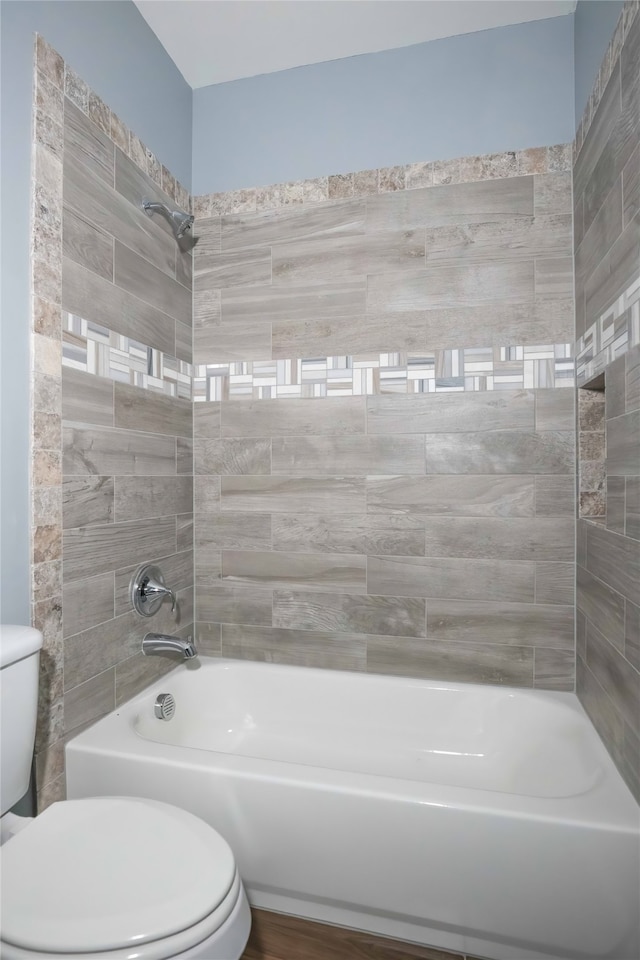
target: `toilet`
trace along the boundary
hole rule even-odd
[[[215,830],[194,815],[168,804],[140,798],[98,797],[54,803],[35,819],[17,817],[9,811],[28,790],[37,710],[38,664],[42,638],[39,632],[29,627],[1,626],[0,631],[0,705],[1,821],[3,842],[0,847],[1,903],[0,957],[4,960],[157,960],[239,960],[247,942],[251,925],[250,910],[230,846]]]

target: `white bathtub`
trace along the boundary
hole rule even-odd
[[[68,797],[127,794],[161,799],[188,809],[215,826],[231,844],[253,905],[500,960],[539,960],[545,958],[636,960],[639,954],[640,812],[574,695],[394,678],[204,658],[193,668],[182,666],[154,686],[71,741],[67,747]],[[168,723],[154,718],[153,702],[160,691],[173,693],[178,708]]]

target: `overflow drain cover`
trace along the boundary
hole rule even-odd
[[[157,696],[154,707],[155,716],[159,719],[169,721],[174,715],[176,706],[174,698],[170,693],[164,693]]]

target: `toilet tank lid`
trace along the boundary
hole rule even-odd
[[[37,630],[31,627],[22,625],[4,625],[0,626],[0,669],[34,654],[42,648],[42,634]]]

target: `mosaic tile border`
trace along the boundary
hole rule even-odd
[[[406,352],[282,360],[208,363],[195,366],[193,397],[195,402],[246,398],[253,400],[305,398],[390,394],[427,394],[451,392],[471,392],[515,389],[573,387],[575,383],[571,343],[552,345],[448,349],[419,354]]]
[[[576,381],[579,388],[598,376],[612,362],[640,343],[640,274],[629,286],[601,315],[578,340],[575,347],[576,365]]]
[[[441,161],[429,161],[387,168],[381,168],[298,181],[196,196],[192,199],[194,215],[198,218],[209,218],[214,216],[268,211],[291,206],[309,205],[330,200],[357,198],[398,191],[509,177],[570,171],[572,164],[572,143]]]
[[[573,148],[574,163],[586,138],[606,87],[620,54],[623,45],[631,27],[640,9],[640,0],[626,0],[601,64],[599,72],[577,128]]]
[[[169,396],[192,400],[193,365],[133,339],[114,332],[96,323],[64,311],[62,316],[63,325],[62,366],[162,393]]]

